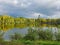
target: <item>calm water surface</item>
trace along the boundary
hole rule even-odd
[[[5,41],[6,40],[10,40],[10,36],[16,34],[14,33],[22,34],[20,35],[24,36],[29,32],[27,31],[31,28],[37,30],[51,30],[53,34],[58,32],[60,29],[59,27],[55,26],[49,26],[51,25],[47,26],[45,25],[41,26],[43,25],[37,26],[35,26],[31,25],[27,26],[24,24],[19,24],[21,25],[17,24],[19,25],[6,25],[0,26],[0,31],[1,29],[0,33],[4,33],[3,37]]]

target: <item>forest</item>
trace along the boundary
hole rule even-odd
[[[37,19],[31,18],[19,17],[14,17],[6,15],[2,15],[4,16],[0,16],[0,24],[7,24],[5,25],[10,24],[43,24],[56,25],[60,25],[60,19],[59,18],[57,19],[50,19],[40,18],[38,17]]]

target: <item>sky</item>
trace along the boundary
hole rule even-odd
[[[0,0],[0,15],[6,14],[12,16],[17,17],[21,17],[34,18],[38,18],[39,14],[41,16],[39,17],[46,18],[60,18],[60,0]]]

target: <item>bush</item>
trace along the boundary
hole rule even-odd
[[[56,40],[59,41],[60,41],[60,33],[59,31],[56,35]]]
[[[47,30],[43,31],[45,30],[39,30],[38,35],[39,35],[39,39],[46,40],[52,40],[52,36],[53,36],[51,31]]]
[[[10,38],[12,39],[10,40],[18,40],[22,39],[22,36],[20,34],[16,33],[13,35],[12,34]]]

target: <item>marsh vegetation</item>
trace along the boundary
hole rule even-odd
[[[41,18],[33,19],[29,18],[31,19],[22,17],[17,17],[17,18],[5,15],[4,16],[0,16],[0,45],[54,45],[52,44],[56,45],[60,45],[59,41],[60,43],[60,19],[47,19]]]

